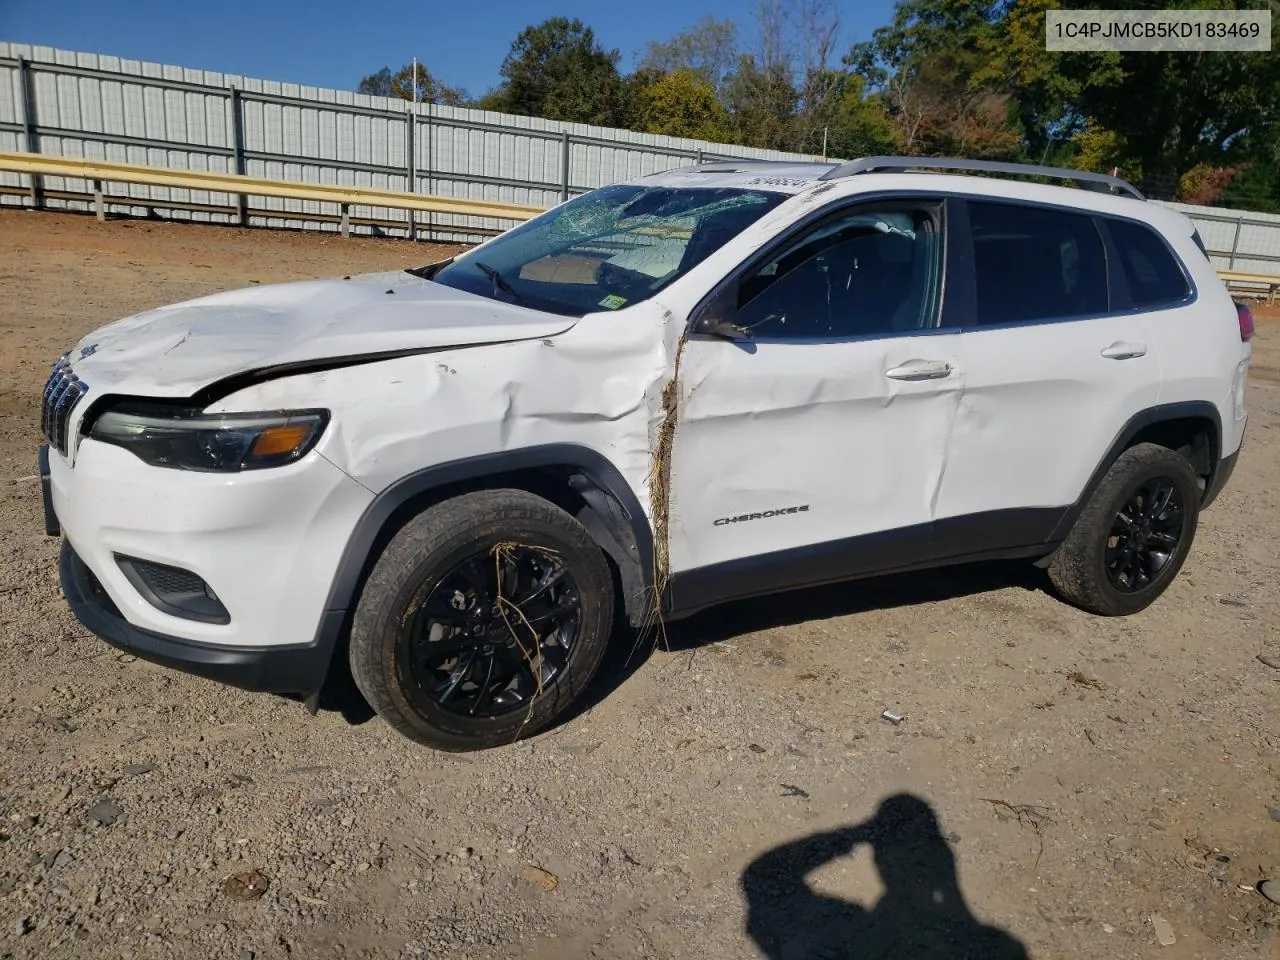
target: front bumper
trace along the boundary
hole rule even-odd
[[[59,573],[62,590],[75,617],[87,629],[113,646],[151,662],[248,690],[308,696],[319,691],[325,680],[332,651],[330,645],[317,642],[295,646],[257,647],[235,647],[194,642],[136,627],[124,618],[92,572],[78,556],[68,540],[63,539],[59,560]]]
[[[314,642],[323,624],[327,596],[345,546],[373,495],[316,453],[286,467],[226,475],[152,467],[118,447],[84,438],[77,449],[74,465],[53,450],[47,454],[52,519],[46,522],[60,530],[125,622],[146,632],[200,645],[234,648],[297,647]],[[228,615],[215,623],[157,603],[129,577],[127,559],[178,568],[204,581]]]

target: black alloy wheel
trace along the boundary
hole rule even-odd
[[[435,504],[408,520],[386,545],[368,575],[352,621],[348,658],[355,685],[383,720],[410,739],[440,750],[465,751],[502,746],[545,729],[577,704],[600,665],[616,621],[614,579],[605,555],[582,524],[564,509],[532,493],[514,488],[470,492]]]
[[[1157,476],[1146,480],[1135,489],[1128,501],[1115,516],[1106,546],[1105,561],[1108,578],[1115,588],[1124,593],[1137,593],[1149,588],[1176,555],[1184,537],[1187,518],[1177,486],[1173,478]]]
[[[502,543],[464,560],[436,582],[417,611],[404,622],[400,666],[407,687],[444,710],[463,717],[495,717],[527,707],[531,699],[548,686],[565,667],[581,627],[581,603],[577,583],[563,561],[551,551],[529,546]]]

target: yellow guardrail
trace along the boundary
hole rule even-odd
[[[350,206],[367,206],[525,222],[543,211],[540,207],[366,188],[284,181],[230,174],[14,152],[0,152],[0,170],[43,176],[56,176],[94,181],[94,195],[99,219],[103,217],[103,204],[108,201],[127,202],[134,198],[103,197],[102,182],[121,182],[245,196],[273,197],[334,203],[341,207],[345,223]],[[279,211],[278,215],[289,216],[291,212]]]
[[[1265,294],[1268,304],[1272,305],[1276,303],[1277,297],[1280,292],[1280,277],[1270,275],[1246,273],[1221,269],[1218,274],[1231,291],[1243,294]]]
[[[140,203],[138,198],[104,195],[103,182],[119,182],[227,194],[241,197],[254,196],[317,201],[339,205],[343,236],[349,233],[349,208],[355,205],[523,222],[545,211],[540,207],[366,188],[283,181],[239,175],[25,153],[0,151],[0,170],[40,176],[55,176],[92,181],[94,205],[99,219],[105,218],[105,202]],[[1219,269],[1219,275],[1229,287],[1246,292],[1262,291],[1272,304],[1280,291],[1280,278]],[[295,211],[254,210],[255,215],[307,218],[308,214]]]

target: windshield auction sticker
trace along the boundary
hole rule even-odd
[[[1102,51],[1136,52],[1269,52],[1272,48],[1272,14],[1270,10],[1051,10],[1046,10],[1046,50],[1056,52]]]

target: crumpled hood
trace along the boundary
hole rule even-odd
[[[576,318],[553,315],[459,291],[398,271],[334,279],[263,285],[218,294],[150,310],[99,328],[78,343],[68,357],[76,374],[99,396],[105,391],[144,396],[188,396],[226,377],[272,367],[344,358],[546,337],[563,332],[576,324]]]

